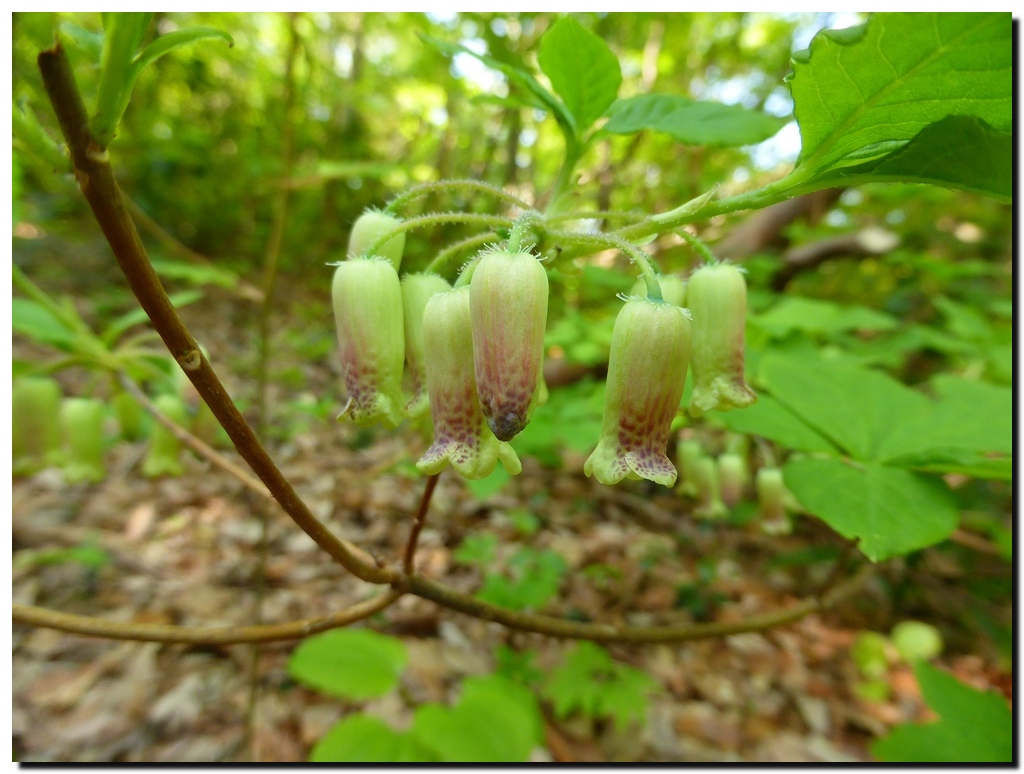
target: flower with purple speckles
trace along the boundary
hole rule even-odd
[[[686,297],[693,321],[692,361],[694,385],[688,410],[694,417],[711,410],[725,410],[745,407],[756,401],[756,395],[744,381],[744,338],[746,318],[746,283],[740,268],[726,263],[704,265],[693,273],[687,286]]]
[[[629,299],[619,313],[613,330],[601,437],[597,447],[585,463],[584,473],[607,485],[616,484],[624,478],[642,478],[671,487],[678,473],[666,454],[670,425],[678,410],[684,386],[690,351],[690,322],[682,308],[671,304],[647,299]]]
[[[407,389],[411,392],[411,397],[407,405],[407,411],[410,417],[415,418],[426,415],[429,409],[426,379],[426,368],[423,337],[423,317],[426,304],[433,295],[448,291],[451,287],[446,280],[436,274],[412,274],[402,277],[402,292],[404,312],[406,374]]]
[[[544,348],[543,344],[548,302],[548,281],[546,272],[536,257],[529,253],[497,250],[482,256],[470,280],[475,372],[482,412],[492,432],[501,441],[509,441],[527,425],[539,389]]]
[[[391,262],[383,258],[352,258],[338,265],[332,283],[333,306],[337,326],[342,377],[347,401],[338,419],[350,419],[360,426],[380,422],[393,429],[403,420],[405,400],[401,390],[405,351],[402,292],[398,274]]]
[[[492,473],[499,459],[510,474],[515,475],[521,472],[521,463],[511,446],[497,439],[486,424],[478,399],[474,370],[470,287],[461,287],[431,297],[426,305],[423,318],[423,337],[430,407],[435,433],[434,441],[417,463],[417,469],[428,475],[439,473],[449,462],[461,476],[470,479],[482,478]]]

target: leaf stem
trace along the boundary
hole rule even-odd
[[[386,232],[366,248],[365,255],[375,255],[385,243],[400,233],[419,228],[446,223],[457,223],[474,224],[491,227],[502,228],[511,228],[513,220],[507,217],[472,213],[434,213],[403,221],[394,228]]]
[[[395,197],[383,210],[385,214],[396,215],[413,200],[433,192],[449,192],[459,190],[484,192],[509,203],[523,210],[527,210],[531,207],[523,200],[504,190],[481,181],[467,180],[440,180],[415,186]]]

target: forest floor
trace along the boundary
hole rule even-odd
[[[508,630],[409,595],[361,625],[404,638],[410,656],[399,690],[371,702],[345,703],[297,685],[286,672],[294,641],[259,646],[255,735],[246,740],[252,646],[190,646],[107,641],[18,625],[13,628],[13,741],[17,761],[297,761],[342,716],[361,709],[403,728],[420,702],[453,700],[464,677],[492,672],[498,645],[534,650],[539,668],[550,669],[572,646],[570,642]],[[832,610],[774,630],[674,645],[610,645],[612,657],[643,670],[658,682],[644,723],[628,729],[580,717],[559,718],[545,705],[547,746],[534,754],[537,761],[870,761],[869,742],[896,724],[929,718],[909,665],[891,664],[889,699],[869,702],[854,692],[860,678],[849,651],[859,630],[888,631],[899,620],[924,619],[942,630],[947,649],[937,662],[977,688],[992,687],[1010,696],[1011,678],[993,647],[963,626],[963,601],[955,592],[960,565],[930,549],[910,569],[904,561],[877,568],[854,596]],[[610,489],[582,476],[583,458],[569,453],[557,471],[524,458],[524,472],[488,498],[478,498],[449,470],[441,476],[416,557],[420,572],[472,594],[481,587],[481,573],[453,556],[468,535],[498,534],[498,567],[519,547],[557,551],[570,567],[555,598],[542,609],[549,615],[604,622],[643,624],[734,619],[784,608],[829,582],[836,560],[798,560],[843,542],[816,519],[798,518],[791,536],[768,537],[755,522],[742,526],[694,520],[691,503],[665,489],[634,482]],[[232,477],[189,453],[184,477],[149,480],[139,473],[145,443],[120,442],[108,453],[109,475],[100,485],[66,485],[56,469],[13,481],[14,602],[114,620],[208,626],[252,623],[261,503]],[[305,359],[302,346],[334,335],[325,282],[322,293],[283,285],[278,297],[288,313],[276,314],[270,452],[310,507],[336,534],[394,562],[401,556],[424,483],[409,467],[427,445],[414,430],[359,432],[308,407],[337,397],[333,350]],[[325,614],[380,592],[336,565],[271,502],[263,621],[282,622]],[[225,291],[211,290],[204,301],[181,310],[234,396],[251,400],[251,387],[242,376],[254,363],[254,307]],[[74,562],[31,561],[49,549],[98,545],[110,560],[98,571]],[[86,295],[97,277],[36,278],[50,290]],[[70,371],[61,377],[67,392],[83,388],[85,376]],[[512,516],[525,508],[538,526],[527,534]],[[15,339],[15,356],[37,356],[42,350]],[[893,601],[909,576],[923,591]],[[600,565],[603,574],[581,572]]]

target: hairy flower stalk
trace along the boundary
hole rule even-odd
[[[401,220],[377,211],[370,210],[363,213],[353,226],[348,245],[348,254],[349,258],[364,257],[374,257],[367,255],[367,249],[380,238],[400,225]],[[391,262],[396,271],[401,267],[406,238],[405,232],[400,232],[375,250],[375,257],[385,258]]]
[[[527,425],[539,390],[543,355],[543,344],[548,302],[548,280],[545,270],[536,257],[528,252],[512,252],[497,250],[484,255],[476,266],[470,284],[475,373],[481,409],[488,425],[498,440],[509,441]]]
[[[694,386],[688,410],[694,417],[711,410],[724,410],[748,406],[756,400],[756,395],[746,384],[744,378],[744,339],[746,316],[746,284],[741,270],[731,264],[720,263],[706,265],[695,271],[688,282],[686,293],[687,303],[693,317],[693,340],[692,355]]]
[[[433,274],[413,274],[404,276],[401,283],[404,314],[406,382],[411,396],[406,408],[410,417],[417,418],[425,415],[429,409],[426,379],[426,366],[423,336],[423,316],[427,303],[432,296],[448,291],[450,287],[449,283],[440,276]]]
[[[497,439],[487,426],[479,405],[474,370],[470,287],[461,287],[431,297],[427,302],[423,317],[423,338],[430,409],[434,426],[434,441],[417,463],[417,469],[428,475],[439,473],[449,462],[464,478],[477,479],[490,475],[499,460],[511,475],[521,472],[521,463],[511,446]]]
[[[616,484],[624,478],[643,478],[671,487],[678,473],[666,454],[670,425],[678,409],[684,386],[690,351],[690,323],[681,307],[645,299],[627,300],[616,320],[612,338],[601,438],[597,447],[585,463],[584,472],[606,485]]]
[[[380,422],[393,429],[403,420],[405,402],[401,388],[405,351],[402,292],[398,274],[391,262],[382,258],[354,258],[339,264],[335,272],[332,289],[333,303],[338,335],[341,370],[347,401],[338,419],[349,418],[360,426]]]

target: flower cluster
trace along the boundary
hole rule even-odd
[[[548,300],[548,275],[536,256],[525,250],[490,248],[467,265],[453,288],[440,276],[428,273],[398,276],[405,239],[398,220],[381,213],[366,212],[353,230],[349,258],[337,266],[333,287],[342,375],[348,399],[341,416],[362,425],[379,421],[392,428],[405,418],[425,419],[428,409],[433,425],[434,441],[417,463],[418,470],[433,475],[449,464],[464,477],[474,479],[490,475],[499,461],[513,475],[522,467],[509,442],[526,427],[545,390],[541,371]],[[728,264],[711,262],[695,271],[687,282],[676,276],[645,275],[651,284],[650,298],[639,285],[626,299],[613,328],[601,438],[583,467],[586,474],[609,486],[627,478],[644,478],[671,488],[678,474],[666,452],[672,424],[679,414],[688,369],[692,362],[694,386],[688,409],[691,415],[745,406],[757,399],[743,379],[746,288],[742,271]],[[719,489],[730,502],[742,491],[745,473],[733,458],[723,459],[720,470],[710,461],[684,456],[685,486],[706,500],[709,511],[723,511]]]

